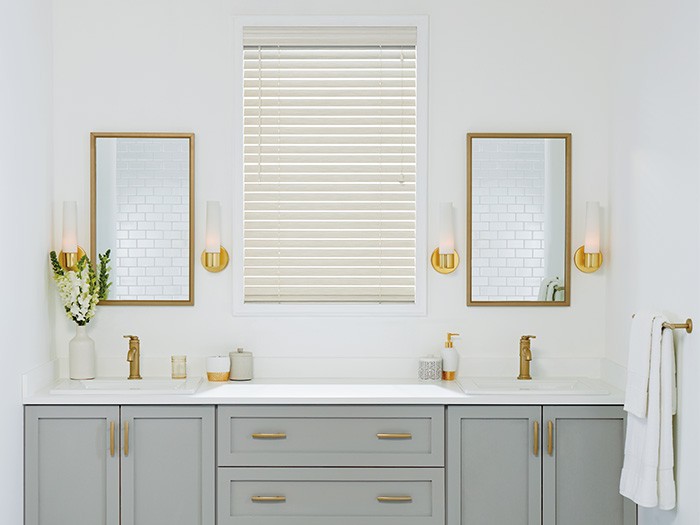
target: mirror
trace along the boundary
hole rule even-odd
[[[535,134],[471,133],[467,135],[467,251],[468,269],[467,304],[489,306],[521,305],[526,306],[569,306],[570,300],[571,134]]]
[[[193,305],[193,239],[194,133],[91,133],[91,259],[96,261],[96,254],[111,250],[111,286],[108,300],[101,301],[99,305]]]

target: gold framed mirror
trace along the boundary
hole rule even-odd
[[[569,306],[571,293],[571,133],[467,133],[467,306]]]
[[[92,261],[96,260],[96,254],[111,250],[111,285],[108,299],[100,301],[100,305],[179,305],[186,306],[194,304],[194,133],[143,133],[93,132],[90,137],[91,195],[90,252]]]

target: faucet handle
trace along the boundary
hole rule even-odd
[[[122,337],[128,339],[131,341],[137,341],[139,340],[138,336],[130,335],[125,335]]]
[[[521,341],[528,341],[531,339],[533,339],[537,337],[534,335],[524,335],[520,337]]]

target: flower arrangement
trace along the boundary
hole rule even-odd
[[[61,266],[55,251],[51,251],[50,258],[54,278],[68,318],[75,322],[79,326],[85,326],[95,314],[96,307],[99,301],[107,298],[110,285],[109,276],[110,249],[103,254],[99,256],[99,268],[97,274],[87,255],[78,260],[77,270],[64,270]]]

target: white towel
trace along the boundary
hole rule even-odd
[[[548,301],[548,291],[551,285],[552,279],[546,277],[541,280],[538,295],[538,301]]]
[[[672,330],[662,328],[665,319],[660,316],[653,316],[650,345],[647,399],[645,410],[642,416],[637,415],[628,409],[628,405],[635,409],[639,408],[641,395],[638,389],[627,390],[626,395],[633,396],[625,401],[625,408],[628,412],[624,462],[620,483],[620,493],[644,507],[658,507],[663,510],[674,509],[676,496],[673,469],[673,442],[672,417],[676,409],[675,361]],[[636,374],[645,366],[638,363],[632,372]],[[628,376],[628,380],[643,382],[639,377]],[[630,354],[644,355],[644,352],[635,352],[634,348],[630,348]]]
[[[563,300],[563,290],[558,290],[556,289],[563,286],[559,277],[546,277],[542,279],[538,294],[538,301],[545,301],[550,302],[552,301]]]
[[[654,321],[656,317],[653,313],[636,313],[632,320],[630,335],[627,370],[627,378],[624,409],[628,412],[642,418],[646,416],[647,410],[649,375]],[[658,339],[657,343],[660,344],[661,332],[661,324],[655,335]]]

